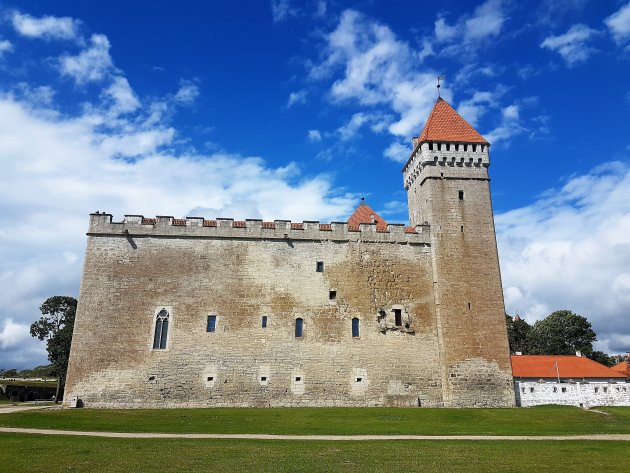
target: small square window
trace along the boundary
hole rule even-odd
[[[298,382],[302,381],[301,380],[301,377],[295,377],[295,381]]]
[[[265,376],[261,376],[260,380],[263,382],[267,381],[267,377]]]
[[[262,328],[267,328],[268,318],[266,315],[263,315],[261,320],[261,324]]]
[[[215,332],[216,328],[216,315],[209,315],[207,318],[207,332]]]
[[[324,270],[324,262],[322,261],[317,261],[316,264],[316,272],[323,272]]]
[[[530,393],[533,393],[534,392],[534,388],[530,388]]]
[[[594,390],[595,393],[598,393],[599,389],[598,387],[595,387]]]
[[[329,293],[329,300],[334,301],[332,300],[336,300],[337,296],[337,291],[335,290],[330,290]]]
[[[207,381],[213,381],[214,379],[214,377],[213,376],[209,376],[208,378],[207,376]]]
[[[561,390],[563,393],[566,393],[566,387],[562,387]]]
[[[362,382],[362,378],[361,377],[357,377],[356,380],[357,384],[358,383]]]

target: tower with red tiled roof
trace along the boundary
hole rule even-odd
[[[444,405],[471,405],[480,394],[493,399],[495,404],[512,405],[514,401],[511,366],[505,320],[505,313],[488,176],[489,158],[489,143],[442,98],[438,98],[419,136],[413,140],[414,147],[410,157],[403,169],[404,185],[408,195],[410,225],[430,224],[434,290],[441,362]]]

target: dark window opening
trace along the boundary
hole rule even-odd
[[[213,376],[209,376],[208,378],[207,376],[207,381],[213,381],[214,379],[214,377]]]
[[[469,301],[468,306],[469,311],[471,308],[471,304]]]
[[[477,145],[473,145],[473,152],[476,152],[477,150]]]
[[[450,144],[446,144],[446,150],[449,151],[450,151]]]
[[[352,321],[352,337],[359,337],[359,319],[357,318],[353,318]]]
[[[156,320],[154,336],[153,349],[166,349],[168,335],[169,317],[169,312],[165,309],[161,309],[157,315]]]
[[[337,291],[335,290],[330,290],[329,293],[329,300],[336,300],[337,295]]]
[[[463,234],[464,230],[464,226],[462,226],[464,225],[460,226],[460,230]]]
[[[530,388],[530,393],[533,393],[534,392],[534,388]]]
[[[464,192],[463,190],[459,190],[458,193],[459,200],[464,200]]]
[[[303,335],[303,319],[301,318],[297,318],[295,321],[295,337],[302,337]]]
[[[209,315],[207,318],[207,332],[215,332],[216,328],[216,315]]]
[[[261,324],[262,328],[266,328],[267,326],[268,317],[265,315],[263,316],[262,317]]]
[[[267,377],[265,376],[263,376],[260,378],[262,382],[267,381]]]
[[[156,379],[155,376],[149,376],[149,381],[152,381]]]
[[[301,380],[301,377],[295,377],[295,381],[298,382],[302,381]]]
[[[432,152],[433,148],[433,144],[431,141],[429,144],[429,150],[431,150]]]
[[[362,382],[362,378],[361,377],[357,377],[356,380],[357,383]]]
[[[441,177],[444,177],[444,173],[440,173]]]
[[[561,390],[564,394],[566,392],[566,388],[564,387],[562,387]]]
[[[402,310],[400,309],[394,309],[395,323],[396,326],[402,326]]]
[[[324,262],[322,261],[317,261],[316,264],[316,272],[323,272],[324,270]]]

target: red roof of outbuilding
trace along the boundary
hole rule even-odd
[[[377,230],[386,230],[388,223],[366,204],[362,202],[350,217],[347,222],[350,230],[354,226],[358,232],[358,225],[363,224],[375,223]],[[371,220],[373,216],[374,220]]]
[[[628,377],[630,377],[630,366],[628,360],[625,360],[611,367],[611,370],[613,370],[621,373]]]
[[[572,378],[576,379],[587,378],[625,378],[625,375],[585,357],[553,355],[512,355],[512,368],[514,377],[531,378],[557,378],[559,373],[559,378]],[[558,366],[557,371],[555,365],[556,361]]]
[[[484,138],[442,98],[438,98],[431,112],[419,137],[418,142],[430,141],[451,142],[476,143],[489,144]]]

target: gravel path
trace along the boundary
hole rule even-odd
[[[467,440],[480,441],[497,440],[520,441],[573,441],[577,440],[598,441],[630,441],[630,434],[601,434],[565,436],[567,435],[535,436],[522,435],[508,436],[487,435],[489,436],[475,435],[435,436],[423,435],[283,435],[261,434],[234,434],[150,433],[133,433],[78,431],[47,429],[18,428],[0,427],[0,433],[13,433],[51,435],[82,436],[117,438],[154,438],[217,439],[283,440],[318,441],[363,441],[386,440]]]

